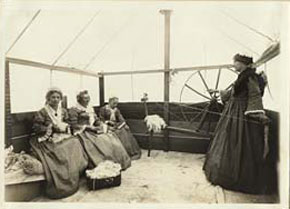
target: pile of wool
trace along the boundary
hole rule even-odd
[[[148,129],[148,131],[153,131],[155,133],[160,133],[162,129],[163,129],[167,126],[164,120],[160,116],[155,114],[156,115],[149,115],[145,117],[144,122],[145,122]]]
[[[43,169],[41,162],[34,157],[28,154],[27,154],[23,151],[22,151],[19,153],[17,153],[13,152],[13,146],[11,146],[5,149],[5,173],[13,172],[15,171],[22,170],[27,174],[32,175],[37,174],[41,174],[44,172]]]
[[[101,179],[105,178],[114,177],[118,176],[120,174],[121,168],[120,164],[112,162],[112,161],[107,160],[107,161],[102,162],[95,168],[91,170],[86,170],[86,176],[92,179]]]
[[[24,160],[25,160],[25,152],[23,151],[19,153],[17,153],[13,152],[13,146],[11,146],[5,149],[5,173],[20,170],[18,169],[22,169],[22,165]]]

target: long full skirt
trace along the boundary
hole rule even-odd
[[[247,103],[247,100],[241,99],[231,99],[225,107],[223,113],[217,126],[215,136],[210,144],[205,163],[203,168],[205,172],[207,179],[215,185],[219,185],[227,189],[235,190],[250,193],[262,193],[265,183],[263,182],[264,162],[262,157],[264,144],[263,137],[264,137],[263,126],[257,122],[253,121],[248,117],[244,115]]]
[[[129,129],[122,128],[114,131],[114,132],[117,136],[125,148],[127,152],[133,161],[134,160],[139,159],[141,156],[141,150],[135,138]]]
[[[96,166],[101,162],[105,160],[110,160],[121,165],[122,169],[125,169],[131,166],[131,160],[123,146],[120,142],[116,136],[116,135],[108,133],[106,134],[96,134],[92,132],[88,131],[85,131],[78,135],[86,153],[88,155],[90,163],[90,167],[94,167]]]
[[[30,143],[34,152],[41,161],[43,166],[46,179],[46,187],[45,191],[47,196],[54,199],[59,198],[63,198],[69,196],[73,194],[78,190],[79,186],[79,182],[80,176],[87,167],[88,163],[88,159],[77,137],[73,136],[58,143],[49,142],[51,141],[38,142],[36,138],[31,139]]]

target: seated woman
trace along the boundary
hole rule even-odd
[[[110,129],[114,131],[120,140],[129,155],[133,160],[138,159],[141,157],[141,150],[136,140],[130,131],[130,130],[119,110],[117,107],[118,103],[118,99],[117,97],[113,97],[109,99],[109,104],[106,105],[100,109],[100,117],[102,121],[109,125]]]
[[[38,111],[34,119],[33,129],[37,136],[30,140],[33,152],[41,162],[44,170],[45,176],[47,181],[46,186],[46,194],[51,198],[62,198],[71,195],[77,191],[79,187],[79,182],[80,174],[87,168],[88,160],[86,155],[78,138],[71,135],[70,132],[70,128],[67,122],[68,118],[68,114],[66,110],[62,108],[60,102],[62,99],[62,92],[56,88],[51,88],[46,95],[46,103],[45,107]]]
[[[89,106],[90,98],[87,90],[80,92],[77,96],[77,102],[76,106],[71,108],[69,112],[70,123],[74,134],[78,136],[89,158],[89,167],[94,168],[101,162],[105,160],[110,160],[121,165],[122,169],[128,168],[131,164],[131,160],[126,151],[120,142],[115,134],[109,133],[104,133],[107,126],[101,122],[95,113],[93,107]]]

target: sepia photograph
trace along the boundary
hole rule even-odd
[[[189,207],[198,205],[223,206],[233,208],[243,205],[247,208],[265,205],[261,208],[289,208],[289,41],[289,3],[270,1],[207,1],[60,1],[3,1],[1,8],[1,47],[3,62],[1,73],[3,102],[1,124],[3,163],[1,167],[4,205],[18,203],[32,203],[39,208],[54,203],[75,203],[71,206],[76,209],[78,203],[124,204],[131,207],[154,204],[185,204]]]

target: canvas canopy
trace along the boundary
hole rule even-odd
[[[277,52],[277,44],[280,39],[282,5],[274,2],[257,2],[249,4],[245,2],[227,3],[205,3],[199,2],[173,3],[130,3],[126,2],[114,3],[69,3],[50,4],[44,2],[37,4],[8,3],[2,7],[5,27],[4,45],[7,57],[21,59],[43,63],[50,65],[70,67],[96,73],[101,72],[115,72],[164,69],[164,15],[160,14],[160,9],[171,9],[170,68],[202,66],[228,64],[232,64],[232,57],[237,53],[253,56],[254,60],[260,58],[267,48],[271,47],[270,57]],[[19,112],[36,110],[43,106],[45,93],[50,86],[59,86],[68,97],[69,106],[74,105],[76,93],[81,89],[88,89],[91,95],[93,105],[99,105],[99,86],[97,77],[79,75],[43,69],[15,64],[11,64],[10,69],[12,112]],[[105,99],[112,95],[117,95],[122,102],[139,101],[145,91],[149,94],[149,101],[163,101],[163,72],[152,74],[132,74],[109,76],[105,76]],[[267,89],[264,98],[265,108],[276,109],[275,100],[279,94],[279,80],[275,74],[281,70],[279,55],[258,68],[267,72],[271,93]],[[170,101],[197,102],[204,99],[190,91],[184,92],[181,100],[180,93],[182,88],[187,79],[193,72],[177,72],[171,76],[170,91]],[[229,71],[223,70],[220,83],[220,88],[225,87],[235,79],[236,75]],[[202,72],[207,83],[213,89],[218,69]],[[203,92],[206,90],[198,77],[194,76],[188,82],[196,89]]]

